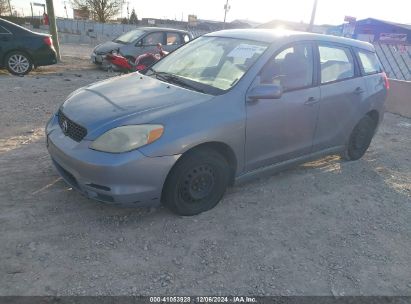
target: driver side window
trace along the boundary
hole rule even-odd
[[[161,32],[155,32],[157,33],[152,33],[143,38],[142,42],[143,46],[155,46],[159,43],[164,44],[163,38],[164,40],[164,34]]]
[[[313,72],[314,68],[313,61],[313,52],[311,44],[297,44],[287,48],[282,51],[273,58],[269,60],[263,69],[260,75],[260,80],[262,84],[278,84],[282,86],[284,91],[288,91],[305,88],[313,85]]]

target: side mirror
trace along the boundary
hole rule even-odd
[[[277,84],[260,84],[251,89],[251,90],[248,95],[248,98],[252,100],[265,99],[280,99],[283,93],[283,89],[281,85]]]
[[[134,45],[137,47],[142,47],[143,45],[143,44],[142,40],[138,40],[140,41],[136,41],[138,42]]]

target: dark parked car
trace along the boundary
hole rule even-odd
[[[54,49],[51,37],[46,34],[36,33],[13,23],[0,18],[0,67],[4,67],[8,69],[9,72],[15,75],[24,75],[30,72],[33,67],[49,65],[55,64],[57,62],[55,49]]]
[[[125,58],[133,59],[147,52],[156,52],[157,43],[161,43],[165,51],[170,52],[193,39],[193,37],[189,32],[182,30],[165,28],[149,27],[142,27],[123,34],[112,41],[108,41],[95,47],[91,56],[93,63],[100,65],[104,62],[104,58],[107,53],[115,50],[120,52]]]

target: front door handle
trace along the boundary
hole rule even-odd
[[[319,102],[319,99],[318,99],[314,97],[309,97],[308,100],[303,104],[308,105],[313,105]]]
[[[364,93],[364,91],[361,87],[357,87],[354,91],[354,94],[359,95],[363,93]]]
[[[259,100],[260,99],[256,99],[247,97],[246,102],[248,103],[246,104],[252,105],[257,104]]]

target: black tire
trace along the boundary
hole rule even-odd
[[[195,215],[214,208],[219,202],[223,196],[229,183],[231,174],[229,165],[227,161],[222,155],[211,149],[203,149],[194,151],[182,156],[170,173],[166,181],[163,192],[163,203],[174,212],[180,215],[187,216]]]
[[[11,74],[20,76],[28,74],[32,69],[33,65],[33,63],[28,55],[22,52],[16,51],[7,55],[5,61],[5,65],[7,69]]]
[[[359,159],[363,157],[370,145],[376,129],[376,123],[373,119],[368,116],[366,116],[360,120],[360,121],[355,127],[351,133],[347,149],[344,154],[344,158],[347,160],[354,161]]]

